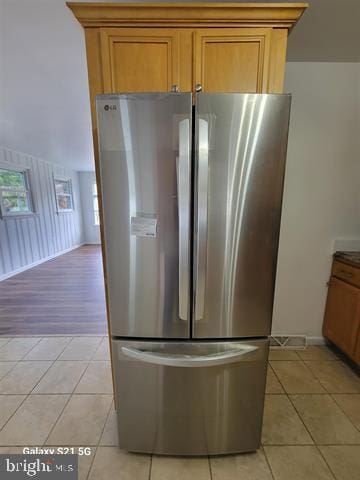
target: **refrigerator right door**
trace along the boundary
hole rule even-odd
[[[201,93],[196,95],[195,118],[195,148],[194,271],[193,338],[217,338],[265,336],[270,335],[277,257],[291,97],[290,95],[261,94],[223,94]]]

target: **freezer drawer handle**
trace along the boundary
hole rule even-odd
[[[179,288],[179,319],[188,321],[189,301],[189,271],[190,267],[189,262],[189,233],[190,211],[190,123],[189,119],[185,119],[179,122],[179,156],[177,160],[177,177],[178,199],[179,242]]]
[[[122,347],[121,350],[124,355],[130,358],[147,363],[173,367],[206,367],[224,365],[238,362],[243,360],[247,360],[246,355],[259,349],[257,346],[239,345],[238,347],[225,352],[207,355],[192,355],[166,354],[159,352],[139,350],[139,349],[127,347]]]

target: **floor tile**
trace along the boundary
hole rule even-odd
[[[97,393],[112,394],[113,390],[112,381],[110,361],[96,361],[94,362],[90,362],[84,374],[76,388],[74,393]]]
[[[81,447],[74,446],[68,445],[70,446],[65,446],[59,447],[64,449],[67,448],[71,449],[70,454],[73,452],[78,455],[78,475],[77,480],[87,480],[88,475],[90,468],[95,456],[96,451],[96,447],[83,446]],[[56,448],[54,447],[46,447],[49,448]]]
[[[90,469],[95,456],[96,451],[96,447],[90,447],[91,449],[91,454],[89,455],[78,455],[78,479],[76,480],[87,480],[89,471]]]
[[[330,480],[334,478],[324,460],[318,450],[315,446],[270,446],[264,448],[275,480]]]
[[[66,346],[71,341],[72,337],[44,337],[24,358],[24,360],[55,360],[62,352]]]
[[[350,368],[346,366],[341,362],[337,361],[332,362],[324,361],[305,361],[306,364],[323,386],[329,393],[360,393],[360,380]]]
[[[212,480],[233,480],[237,479],[252,480],[272,480],[272,476],[264,455],[263,450],[258,450],[257,452],[246,454],[233,455],[217,457],[211,457],[210,460],[211,466]]]
[[[269,394],[275,394],[284,393],[284,389],[282,387],[273,370],[269,364],[268,367],[267,371],[266,388],[266,393]]]
[[[11,340],[11,338],[1,337],[0,338],[0,349]]]
[[[33,393],[46,393],[50,394],[59,393],[72,393],[86,369],[88,365],[88,361],[55,361],[53,364],[40,381],[33,391]]]
[[[13,361],[20,360],[40,341],[40,337],[30,337],[26,338],[14,338],[9,342],[4,345],[0,350],[0,361]]]
[[[335,474],[337,480],[358,480],[360,476],[360,446],[320,446],[320,450],[333,473]]]
[[[102,337],[74,337],[65,349],[58,359],[61,360],[90,360],[94,354],[98,347],[101,341]]]
[[[360,444],[360,432],[354,427],[350,421],[331,397],[330,395],[291,395],[290,398],[310,433],[317,444]]]
[[[112,395],[73,395],[63,412],[46,442],[49,445],[97,445],[104,427],[112,399]]]
[[[185,458],[175,457],[153,456],[152,460],[150,480],[167,480],[170,478],[173,480],[210,480],[211,476],[210,472],[209,461],[207,457],[197,458]]]
[[[151,455],[142,455],[125,452],[116,447],[99,447],[96,453],[95,459],[89,474],[89,480],[107,480],[111,479],[122,480],[149,480],[150,464]]]
[[[32,390],[52,364],[50,361],[30,361],[28,362],[19,362],[0,382],[0,394],[23,394],[30,393]]]
[[[269,360],[300,360],[299,355],[298,357],[298,352],[293,350],[287,349],[277,349],[279,348],[274,349],[270,348],[269,353]]]
[[[17,362],[0,362],[0,379],[1,379],[15,366]]]
[[[11,416],[17,409],[26,397],[25,395],[0,395],[0,430]]]
[[[326,392],[320,383],[306,366],[303,362],[285,361],[276,361],[270,363],[276,375],[287,393],[326,393]]]
[[[333,397],[336,402],[345,413],[355,426],[360,430],[360,394],[334,394]]]
[[[266,395],[264,413],[262,435],[262,443],[265,445],[282,445],[305,444],[313,444],[313,442],[292,404],[286,395]]]
[[[100,445],[105,446],[118,446],[119,442],[118,439],[118,431],[116,411],[115,410],[113,404],[112,405],[105,426],[100,442]]]
[[[299,357],[303,360],[325,360],[330,361],[339,360],[336,356],[328,347],[324,346],[308,346],[307,348],[303,350],[299,350],[298,353]]]
[[[68,399],[68,395],[30,395],[19,408],[17,411],[0,432],[0,445],[40,445],[44,442],[52,427],[55,423],[66,403]]]
[[[94,357],[91,359],[96,361],[97,360],[110,361],[110,356],[109,341],[108,337],[104,337],[95,353]]]

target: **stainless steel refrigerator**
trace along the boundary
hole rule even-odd
[[[110,324],[120,447],[131,451],[186,455],[221,454],[256,450],[260,444],[269,341],[272,313],[291,95],[186,93],[100,95],[96,99],[100,153],[100,167]]]

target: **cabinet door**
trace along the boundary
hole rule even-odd
[[[174,29],[134,28],[101,28],[101,56],[103,68],[104,93],[141,92],[163,92],[170,91],[172,84],[179,84],[179,32]]]
[[[351,357],[353,357],[354,353],[357,335],[359,327],[360,313],[360,290],[357,288],[333,277],[330,279],[323,329],[324,336],[328,338],[336,345]]]
[[[221,29],[213,28],[211,29],[200,29],[195,31],[195,71],[196,83],[202,84],[202,91],[211,92],[237,92],[254,93],[267,92],[269,68],[270,47],[272,28],[239,28]]]

